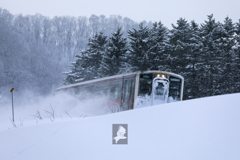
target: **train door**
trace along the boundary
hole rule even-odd
[[[123,80],[122,92],[121,101],[122,102],[121,105],[122,110],[126,110],[133,109],[134,92],[135,86],[135,77],[124,77]]]

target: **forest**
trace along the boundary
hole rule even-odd
[[[120,26],[122,26],[124,32],[132,28],[138,28],[139,24],[128,18],[127,17],[123,18],[117,15],[113,15],[108,18],[103,15],[98,16],[93,15],[88,18],[83,16],[75,17],[65,16],[49,18],[40,14],[23,16],[22,14],[16,15],[11,14],[8,10],[0,8],[0,95],[4,96],[9,94],[9,88],[14,87],[16,92],[21,93],[25,92],[26,90],[36,93],[34,94],[44,95],[52,93],[55,89],[63,83],[63,76],[62,72],[65,72],[69,70],[69,66],[71,62],[75,61],[75,56],[81,54],[81,51],[87,47],[88,39],[100,31],[103,31],[106,35],[110,35]]]
[[[171,29],[167,28],[160,22],[149,22],[143,21],[139,23],[135,22],[127,17],[123,18],[118,15],[114,15],[107,18],[103,15],[98,16],[93,15],[88,18],[83,16],[77,17],[64,16],[51,18],[46,17],[39,14],[31,16],[13,15],[4,9],[0,9],[0,95],[7,91],[10,87],[15,87],[17,91],[31,90],[41,95],[49,94],[60,85],[65,85],[75,83],[75,80],[81,78],[88,80],[118,74],[129,72],[149,70],[162,70],[180,74],[185,78],[184,95],[184,99],[188,99],[240,92],[240,79],[239,75],[240,65],[240,22],[232,22],[231,17],[226,17],[222,22],[216,21],[213,15],[206,16],[206,20],[201,24],[181,18],[177,22],[173,22]]]
[[[240,79],[239,75],[240,63],[240,23],[233,23],[229,17],[225,18],[224,23],[216,22],[212,15],[208,15],[206,21],[200,25],[192,21],[189,24],[186,19],[181,18],[177,21],[176,25],[172,25],[173,28],[169,30],[160,22],[155,22],[151,28],[140,22],[138,29],[134,28],[128,31],[128,37],[124,37],[120,27],[111,36],[107,36],[102,32],[96,34],[90,38],[87,45],[87,49],[83,50],[80,55],[76,55],[77,59],[72,63],[70,72],[65,72],[65,84],[74,84],[76,79],[84,78],[84,80],[88,80],[127,72],[151,70],[158,70],[167,71],[179,74],[185,78],[184,95],[184,99],[189,99],[240,92]]]

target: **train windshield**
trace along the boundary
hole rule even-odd
[[[166,75],[160,74],[142,74],[140,75],[139,84],[139,89],[138,96],[136,100],[136,103],[135,108],[139,108],[148,106],[160,104],[167,103],[168,93],[169,81],[166,77]]]
[[[153,74],[141,74],[139,78],[139,87],[138,96],[135,102],[135,108],[140,108],[148,106],[151,106],[152,104],[151,98],[152,88]]]
[[[168,102],[179,101],[181,100],[181,96],[180,98],[181,92],[181,83],[182,83],[180,78],[178,78],[170,76],[169,80],[170,80],[169,92],[168,101]]]
[[[142,74],[140,75],[139,86],[139,96],[143,96],[150,95],[152,91],[152,83],[153,75],[151,74]]]
[[[161,77],[155,77],[153,80],[153,89],[152,100],[152,104],[155,105],[160,104],[167,103],[168,95],[169,84],[169,80],[168,79],[164,77],[165,78]]]
[[[141,108],[143,107],[155,105],[179,101],[181,100],[181,93],[182,79],[178,78],[178,77],[160,73],[153,73],[151,74],[140,74],[139,80],[139,84],[138,95],[135,102],[135,108]]]

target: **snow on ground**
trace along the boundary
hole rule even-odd
[[[59,119],[52,122],[49,120],[43,123],[34,124],[16,128],[0,130],[0,160],[6,160],[10,159],[17,160],[64,160],[68,159],[75,160],[83,159],[88,160],[117,160],[123,159],[127,160],[131,159],[144,160],[240,160],[240,94],[231,94],[229,95],[218,96],[185,101],[149,107],[128,111],[94,117]],[[128,144],[120,145],[112,144],[112,124],[128,124]]]

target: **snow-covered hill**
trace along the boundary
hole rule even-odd
[[[6,160],[10,159],[17,160],[113,160],[141,160],[236,160],[240,160],[240,94],[226,95],[172,103],[117,113],[94,117],[89,117],[70,120],[62,120],[54,122],[45,123],[0,131],[0,160]],[[112,124],[128,124],[128,144],[122,145],[112,145]]]

